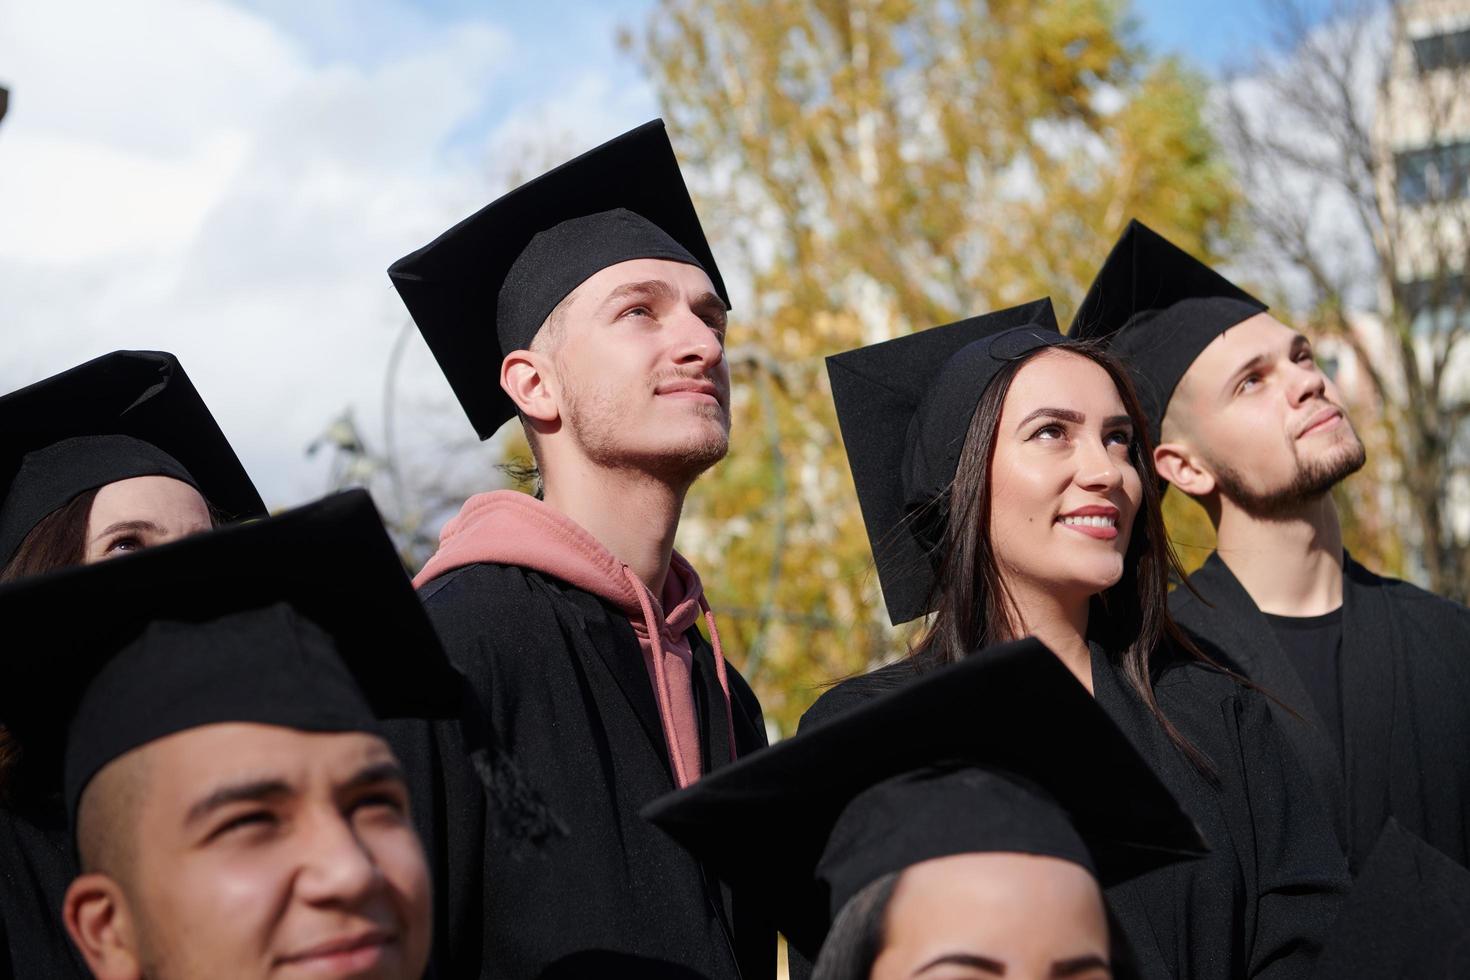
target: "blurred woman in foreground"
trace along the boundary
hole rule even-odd
[[[1112,934],[1101,889],[1198,856],[1205,848],[1187,815],[1119,729],[1043,643],[1030,639],[989,648],[982,654],[937,670],[732,765],[650,806],[644,814],[733,885],[755,892],[788,942],[793,962],[816,959],[816,975],[824,980],[912,977],[1104,980],[1133,973],[1123,936]]]

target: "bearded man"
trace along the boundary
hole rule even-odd
[[[1112,251],[1072,323],[1073,336],[1107,338],[1113,352],[1128,362],[1150,421],[1158,474],[1204,507],[1217,532],[1217,550],[1171,599],[1171,610],[1211,657],[1247,675],[1278,700],[1273,707],[1334,818],[1340,840],[1356,874],[1389,817],[1464,866],[1470,854],[1470,610],[1406,583],[1374,574],[1346,554],[1332,488],[1364,465],[1366,454],[1333,381],[1316,363],[1309,338],[1272,317],[1263,304],[1140,223],[1133,222]]]
[[[420,824],[437,874],[441,976],[769,977],[774,974],[774,932],[691,857],[638,815],[641,806],[766,743],[759,704],[726,660],[698,573],[672,548],[684,500],[694,480],[728,451],[730,382],[725,352],[727,296],[661,121],[615,139],[509,193],[390,268],[391,277],[482,439],[518,416],[536,460],[542,487],[537,497],[506,490],[472,496],[443,530],[439,549],[416,580],[427,609],[474,693],[457,727],[400,731],[395,744],[425,806]],[[494,769],[488,802],[466,766]],[[484,742],[502,747],[514,759],[484,759]]]

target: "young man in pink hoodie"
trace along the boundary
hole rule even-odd
[[[454,977],[637,976],[760,978],[774,975],[774,932],[698,863],[638,815],[643,805],[765,744],[756,697],[724,657],[698,574],[672,547],[685,495],[696,478],[728,451],[729,371],[724,355],[727,295],[660,121],[630,132],[517,189],[392,266],[389,273],[482,439],[518,415],[537,459],[544,489],[540,499],[507,490],[473,496],[442,532],[440,548],[415,581],[470,692],[460,723],[402,729],[396,741],[419,799],[435,799],[419,813],[437,876],[439,973]],[[546,817],[540,830],[515,829],[522,811]],[[488,800],[474,775],[490,769]]]

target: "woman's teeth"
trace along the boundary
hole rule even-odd
[[[1059,522],[1066,525],[1077,525],[1099,527],[1115,527],[1117,522],[1115,517],[1099,516],[1064,516],[1059,518]]]

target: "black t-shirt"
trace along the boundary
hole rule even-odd
[[[1342,612],[1341,608],[1322,615],[1299,617],[1265,614],[1281,647],[1294,667],[1341,754],[1343,742],[1343,731],[1340,692],[1340,653],[1342,634]]]

